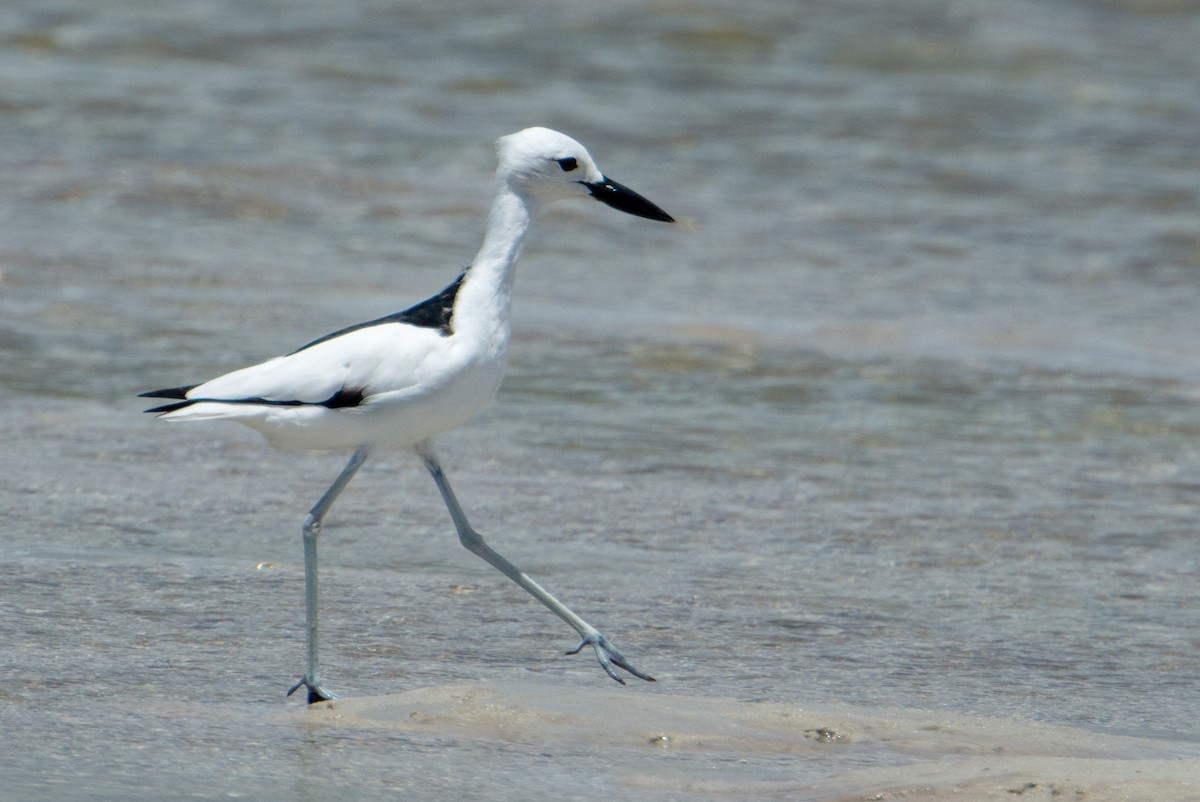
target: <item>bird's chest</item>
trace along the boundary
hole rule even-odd
[[[483,332],[471,332],[472,337],[463,332],[442,337],[414,364],[411,356],[397,355],[397,370],[410,370],[410,374],[397,385],[406,385],[413,396],[423,397],[442,405],[455,417],[475,414],[490,402],[502,381],[506,369],[509,338],[506,332],[498,331],[479,336]],[[386,367],[381,373],[389,372]]]
[[[474,350],[458,359],[451,360],[456,368],[446,381],[444,394],[455,399],[451,402],[463,415],[473,416],[489,404],[501,384],[507,365],[507,342],[501,347]]]

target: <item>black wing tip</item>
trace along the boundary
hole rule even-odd
[[[187,393],[197,385],[168,388],[140,393],[137,397],[144,398],[178,399],[180,403],[168,404],[144,410],[145,413],[161,414],[174,411],[190,405],[193,401],[187,399]]]
[[[186,400],[178,402],[164,405],[144,410],[145,413],[149,413],[160,414],[172,412],[192,405],[194,402],[190,400]]]
[[[199,385],[191,385],[157,390],[140,393],[137,397],[160,398],[186,400],[187,393]]]

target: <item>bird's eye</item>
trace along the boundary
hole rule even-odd
[[[566,158],[556,159],[557,163],[563,171],[567,172],[574,171],[578,166],[578,162],[576,158],[572,157],[564,157]]]

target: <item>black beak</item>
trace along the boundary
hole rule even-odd
[[[672,217],[647,199],[626,187],[603,176],[601,181],[594,183],[584,183],[593,197],[611,207],[632,215],[662,222],[675,222]]]

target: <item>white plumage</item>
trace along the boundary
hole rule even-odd
[[[646,199],[604,176],[578,141],[546,128],[529,128],[497,141],[497,191],[481,248],[469,267],[441,293],[400,313],[335,332],[293,352],[195,385],[149,392],[142,395],[173,400],[150,410],[166,421],[230,420],[260,431],[276,448],[354,451],[349,463],[304,521],[308,672],[291,690],[307,685],[310,702],[333,697],[320,684],[317,655],[316,543],[324,515],[374,448],[411,447],[422,459],[437,484],[464,545],[502,571],[571,625],[584,638],[578,649],[591,645],[606,672],[620,683],[614,664],[645,680],[603,636],[489,547],[468,523],[433,452],[430,437],[463,424],[487,406],[502,382],[510,339],[509,311],[515,265],[531,220],[547,202],[590,196],[626,213],[669,223],[672,218]]]
[[[279,449],[351,450],[365,444],[382,448],[407,446],[462,424],[489,404],[504,374],[507,341],[485,344],[458,336],[441,336],[437,330],[396,322],[358,329],[291,354],[221,376],[188,390],[189,405],[161,414],[168,421],[227,419],[255,428]],[[328,407],[325,402],[348,390],[362,393],[358,403]],[[271,403],[254,403],[257,398]]]

